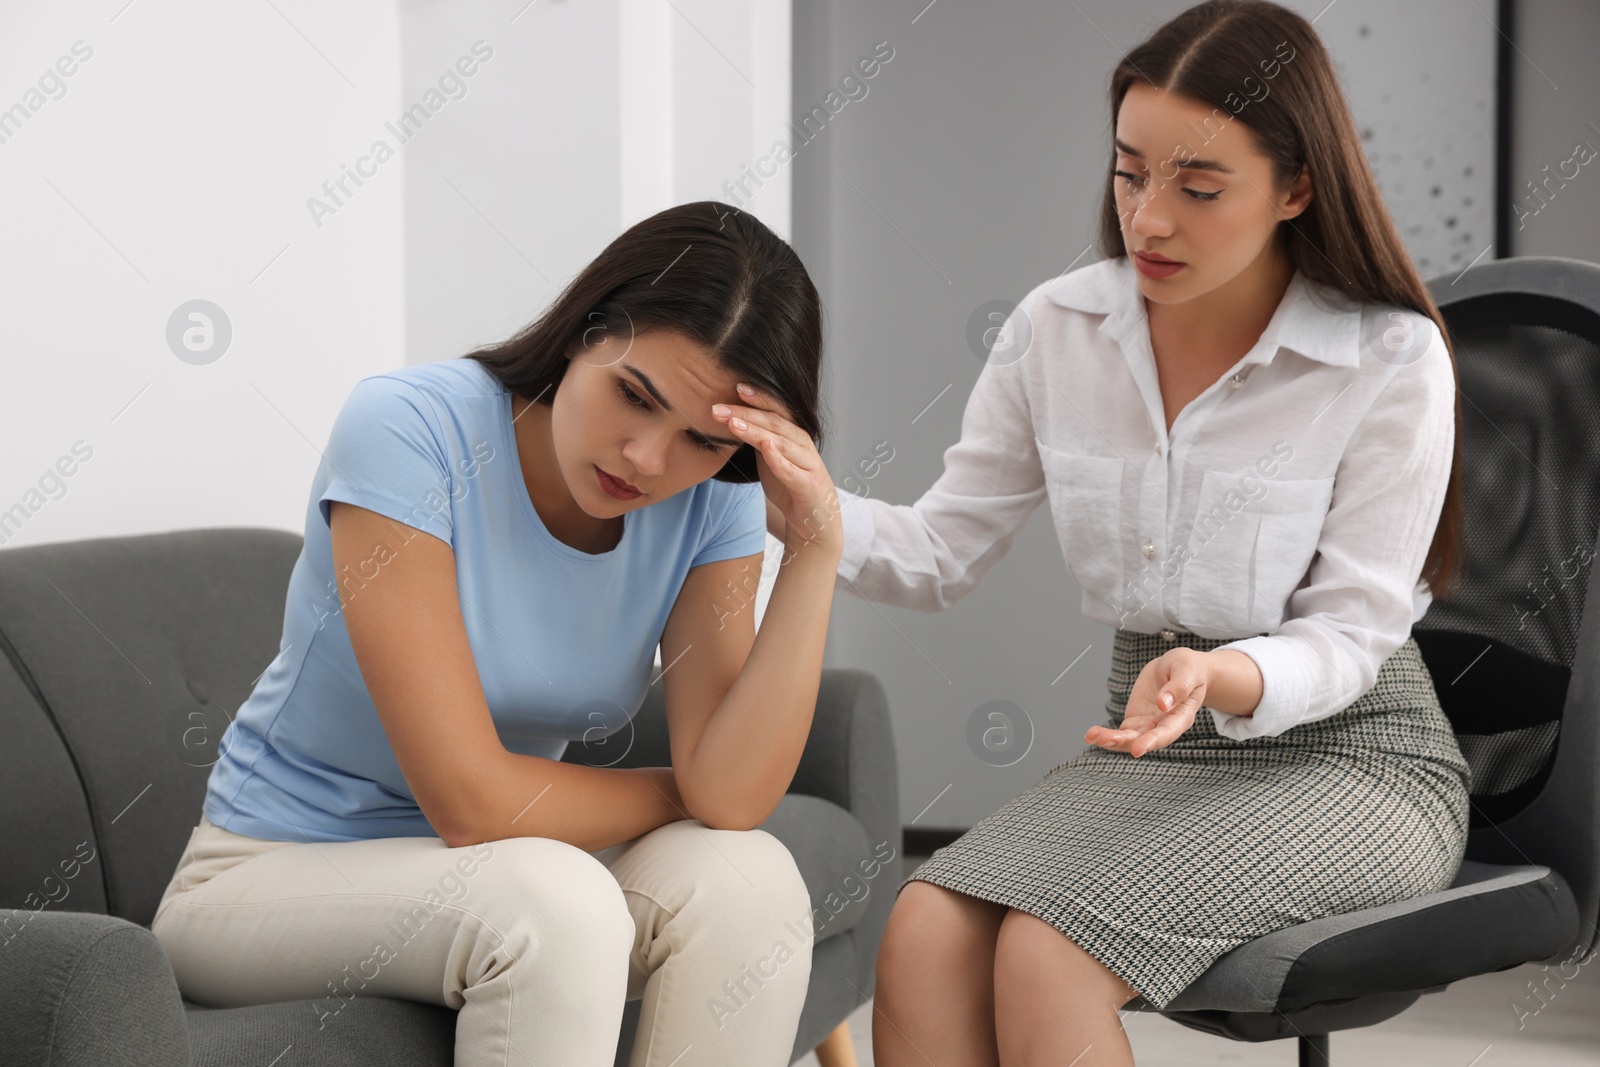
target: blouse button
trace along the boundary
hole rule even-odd
[[[1146,541],[1142,549],[1143,555],[1147,558],[1152,558],[1155,550],[1152,541]]]
[[[1162,639],[1170,643],[1176,641],[1176,635],[1175,631],[1169,628],[1163,628],[1159,633]]]
[[[1239,388],[1243,383],[1244,379],[1242,375],[1236,372],[1229,380],[1229,384],[1230,388],[1235,389]]]

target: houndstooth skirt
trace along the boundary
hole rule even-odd
[[[1139,757],[1090,745],[926,860],[899,887],[916,879],[1032,914],[1057,928],[1136,989],[1158,1011],[1227,951],[1280,928],[1438,891],[1451,885],[1464,856],[1468,829],[1470,773],[1414,638],[1409,637],[1379,669],[1373,688],[1332,717],[1296,726],[1277,736],[1240,741],[1220,735],[1204,706],[1187,732],[1172,744]],[[1119,726],[1134,683],[1145,664],[1177,645],[1207,651],[1229,641],[1176,631],[1177,640],[1119,629],[1115,635],[1106,724]]]

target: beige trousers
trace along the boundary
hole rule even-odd
[[[357,995],[408,999],[458,1008],[454,1062],[461,1067],[612,1067],[625,1000],[644,1000],[629,1067],[779,1067],[788,1064],[809,980],[814,929],[807,890],[788,848],[764,830],[711,830],[698,820],[678,821],[594,854],[552,838],[517,837],[451,849],[435,836],[328,843],[268,841],[231,833],[200,817],[151,923],[187,999],[215,1007],[310,999],[323,1030],[338,1026],[340,1009]]]

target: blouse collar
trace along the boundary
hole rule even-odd
[[[1260,340],[1243,363],[1269,363],[1281,345],[1305,357],[1331,365],[1354,368],[1360,366],[1361,305],[1340,291],[1311,281],[1297,269]],[[1059,277],[1045,287],[1045,295],[1056,305],[1108,316],[1100,323],[1100,331],[1122,342],[1130,330],[1143,325],[1146,315],[1135,266],[1127,256],[1120,256],[1100,261]]]

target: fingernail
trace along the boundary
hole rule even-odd
[[[713,405],[713,414],[720,417],[728,415],[731,409],[728,405],[720,404]]]
[[[740,382],[737,386],[737,390],[742,394],[747,395],[754,395],[754,389],[748,385]]]
[[[747,423],[743,419],[735,417],[731,421],[732,426],[737,429],[742,430],[747,429]]]

